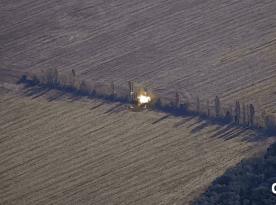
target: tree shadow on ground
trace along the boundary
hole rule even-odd
[[[202,121],[198,124],[200,125],[198,125],[190,131],[192,132],[190,133],[194,133],[192,134],[199,132],[205,128],[211,125],[210,124],[210,123],[206,121]]]
[[[48,101],[50,102],[55,101],[61,99],[62,99],[63,96],[65,96],[65,93],[61,92],[59,93],[57,93],[47,97]]]
[[[184,125],[189,122],[193,120],[195,118],[192,116],[188,117],[187,117],[174,124],[174,126],[172,127],[177,128],[181,126]]]
[[[176,109],[170,106],[164,107],[157,106],[152,110],[164,113],[166,115],[155,121],[151,124],[156,124],[172,116],[179,117],[185,117],[184,119],[174,124],[173,127],[176,128],[195,119],[197,120],[191,124],[187,125],[187,129],[192,128],[191,134],[201,133],[199,132],[210,125],[218,125],[216,132],[209,137],[221,138],[225,140],[229,140],[236,137],[240,137],[245,132],[249,130],[249,128],[240,126],[234,123],[230,123],[228,119],[222,118],[214,118],[201,115],[197,113],[188,111],[184,108]],[[101,106],[105,103],[110,103],[115,102],[119,103],[109,110],[103,114],[110,114],[116,112],[122,111],[123,107],[121,106],[128,103],[125,98],[121,99],[119,98],[114,100],[112,97],[108,97],[100,96],[93,94],[93,93],[89,95],[78,92],[75,92],[71,90],[56,89],[52,89],[46,86],[25,86],[23,91],[23,95],[30,97],[33,99],[38,98],[43,96],[50,102],[60,99],[65,99],[71,102],[77,101],[84,97],[91,99],[99,99],[103,101],[99,106]],[[255,135],[246,135],[248,136],[240,139],[248,142],[261,141],[267,137],[275,135],[275,133],[269,133],[261,131],[255,130],[257,134]],[[95,110],[97,108],[90,108]]]
[[[24,96],[31,97],[33,99],[43,96],[51,90],[50,88],[38,87],[25,87],[23,94]]]
[[[120,103],[116,105],[109,109],[105,112],[103,113],[105,114],[109,114],[116,113],[121,110],[119,108],[124,104]]]
[[[102,102],[98,104],[99,105],[94,106],[91,108],[89,109],[92,110],[96,109],[104,105],[106,103]]]
[[[153,125],[158,123],[170,117],[172,115],[168,114],[160,118],[153,122],[152,123]]]
[[[248,131],[248,129],[244,128],[239,128],[232,124],[226,125],[228,126],[223,127],[209,137],[213,138],[217,138],[222,139],[226,141],[237,137],[240,137],[241,140],[244,140],[244,135],[242,135]]]

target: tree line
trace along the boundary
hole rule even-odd
[[[226,123],[234,123],[239,126],[244,126],[252,128],[262,128],[272,132],[276,132],[276,116],[268,113],[263,112],[261,115],[256,116],[256,107],[252,104],[246,104],[238,100],[232,105],[222,105],[219,96],[215,96],[213,100],[207,100],[205,102],[198,97],[195,99],[183,99],[178,91],[175,94],[175,98],[165,98],[154,94],[153,100],[151,103],[152,107],[167,111],[178,113],[187,113],[197,115],[211,119],[222,121]],[[94,83],[84,80],[80,80],[75,70],[73,68],[70,73],[64,74],[60,74],[56,68],[44,70],[38,74],[23,75],[19,81],[32,85],[38,85],[58,89],[69,92],[73,92],[81,95],[92,96],[124,102],[131,101],[132,96],[130,96],[128,88],[117,85],[113,82],[105,83]],[[140,87],[138,89],[149,90]]]

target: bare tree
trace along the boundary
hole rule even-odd
[[[72,76],[75,77],[76,75],[76,73],[74,69],[72,69]]]
[[[59,84],[58,73],[57,69],[55,68],[51,68],[53,69],[48,69],[46,72],[46,84],[51,87],[54,87],[58,85]]]
[[[229,121],[230,122],[234,121],[233,120],[233,109],[232,105],[229,105],[229,110],[228,111],[229,115],[228,113],[227,118]]]
[[[249,117],[250,125],[251,126],[255,125],[254,124],[255,113],[255,109],[253,105],[254,104],[250,104],[249,109],[250,119]]]
[[[117,96],[116,91],[115,84],[112,80],[111,87],[112,92],[111,90],[112,93],[111,94],[113,99],[116,98],[116,94]]]
[[[179,108],[180,106],[180,96],[178,92],[176,92],[175,99],[175,104],[176,108]]]
[[[247,126],[251,125],[250,124],[250,109],[248,104],[247,103],[246,108],[247,122]]]
[[[130,103],[133,103],[134,101],[134,85],[133,81],[128,81],[129,89],[129,99]]]
[[[235,108],[235,122],[236,124],[240,124],[240,110],[241,110],[240,106],[240,102],[238,101],[236,101]]]
[[[246,122],[246,107],[244,103],[243,103],[242,107],[243,117],[243,123],[245,126]]]
[[[79,91],[84,94],[88,94],[89,92],[89,90],[86,82],[84,81],[86,80],[82,80],[80,84]]]
[[[76,72],[73,68],[71,71],[71,75],[69,79],[71,79],[68,81],[70,81],[69,85],[70,84],[69,86],[71,86],[71,88],[75,89],[77,87],[76,84]]]
[[[209,100],[207,100],[207,116],[210,117],[210,109]]]
[[[196,102],[196,109],[197,113],[200,113],[200,101],[199,97],[197,97]]]
[[[215,109],[216,117],[219,117],[220,115],[221,109],[220,100],[218,96],[216,96],[215,99]]]

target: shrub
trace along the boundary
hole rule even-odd
[[[267,115],[265,118],[265,124],[266,128],[270,131],[276,131],[276,116],[274,115]]]
[[[27,81],[27,75],[23,74],[20,78],[17,83],[26,83]]]
[[[85,80],[81,81],[79,88],[79,92],[82,94],[89,94],[89,90],[87,85],[85,81],[83,81]]]
[[[208,188],[207,192],[202,195],[194,204],[200,205],[204,204],[208,205],[221,204],[225,205],[240,204],[256,204],[269,205],[276,204],[276,198],[271,192],[271,187],[272,183],[275,183],[276,163],[276,143],[269,147],[264,157],[243,161],[234,168],[229,169],[223,176],[214,181],[212,185]]]
[[[51,87],[57,87],[59,84],[58,73],[57,69],[48,69],[45,74],[46,76],[45,75],[46,80],[46,84]]]
[[[31,85],[36,85],[40,84],[40,81],[38,75],[34,74],[31,76]]]

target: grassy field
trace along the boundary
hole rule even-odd
[[[215,95],[219,95],[223,102],[229,103],[239,99],[249,102],[253,102],[258,111],[265,110],[275,112],[276,103],[276,37],[276,2],[272,0],[261,1],[257,0],[231,1],[211,0],[207,1],[155,0],[139,0],[135,1],[121,0],[104,1],[96,0],[92,1],[84,0],[80,2],[76,0],[58,1],[54,0],[18,1],[2,0],[0,4],[0,43],[1,49],[0,62],[0,72],[6,72],[12,69],[12,76],[17,71],[36,71],[41,69],[56,68],[63,72],[69,72],[74,68],[82,79],[97,80],[113,80],[120,85],[128,80],[132,79],[150,86],[159,93],[170,96],[171,92],[177,90],[183,93],[198,96],[203,99],[213,99]]]
[[[124,105],[104,103],[100,101],[88,99],[76,99],[71,96],[64,96],[59,93],[51,91],[46,93],[34,92],[27,90],[17,93],[1,88],[0,97],[0,204],[127,204],[187,204],[205,190],[215,178],[223,174],[226,169],[233,166],[245,158],[250,157],[261,152],[272,142],[272,138],[268,139],[252,131],[239,129],[228,125],[222,126],[209,124],[196,118],[168,116],[164,113],[150,112],[129,112]]]

